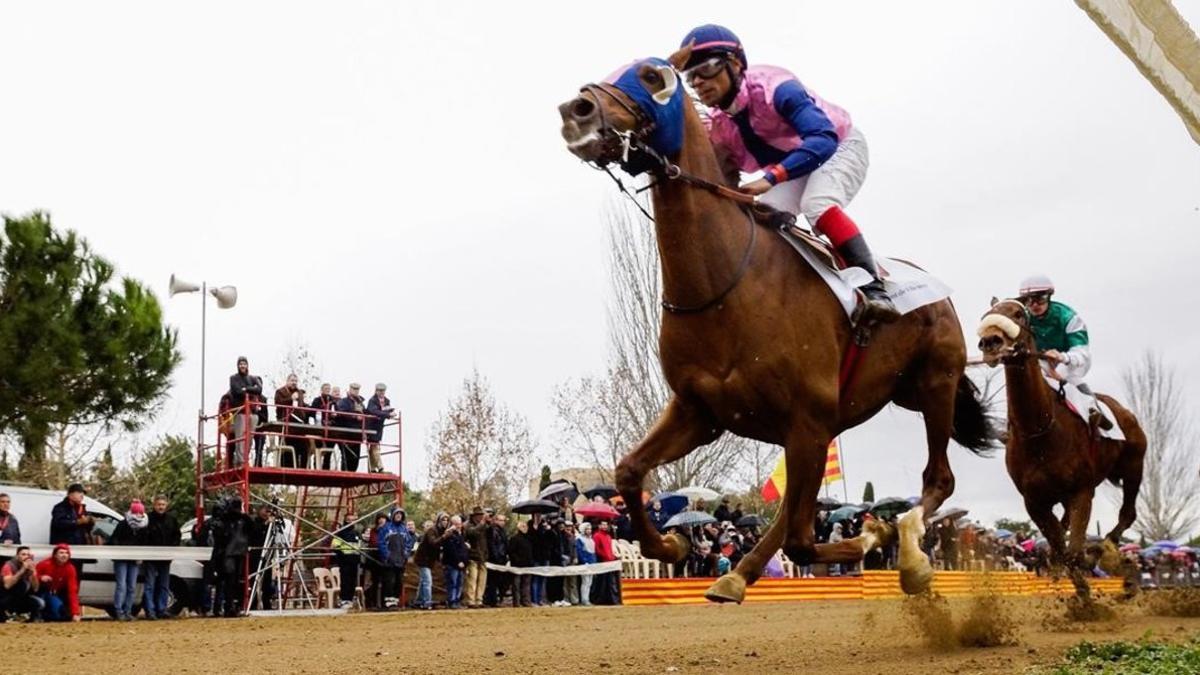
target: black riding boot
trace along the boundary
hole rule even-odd
[[[878,269],[873,256],[862,235],[858,234],[843,243],[837,250],[847,266],[862,268],[870,274],[873,280],[869,283],[859,287],[865,297],[865,302],[860,313],[860,319],[873,323],[889,323],[898,320],[901,316],[886,291],[883,282],[878,275]]]

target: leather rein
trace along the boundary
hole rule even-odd
[[[754,197],[728,187],[688,173],[649,146],[645,137],[654,130],[654,123],[635,106],[628,103],[618,90],[606,83],[590,83],[580,88],[581,93],[590,96],[597,108],[600,119],[599,133],[606,155],[616,156],[620,159],[603,159],[595,162],[597,168],[605,171],[618,187],[651,222],[656,221],[637,200],[618,177],[613,174],[607,164],[615,163],[632,176],[649,171],[657,180],[637,192],[643,191],[664,180],[678,180],[740,204],[747,216],[750,234],[748,244],[730,283],[713,298],[695,305],[679,305],[663,299],[660,306],[672,314],[691,314],[703,312],[719,304],[733,291],[748,271],[756,241],[757,227],[749,207],[755,203]],[[636,121],[635,129],[622,132],[610,124],[600,99],[602,94],[626,110]]]

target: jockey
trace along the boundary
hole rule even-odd
[[[748,66],[745,52],[737,36],[727,28],[710,24],[695,28],[684,37],[680,48],[692,47],[682,75],[708,109],[705,120],[713,145],[728,175],[735,169],[745,172],[763,171],[763,177],[740,186],[743,192],[760,196],[759,202],[792,215],[803,215],[816,233],[826,235],[848,267],[860,267],[870,274],[872,281],[861,287],[865,300],[864,317],[876,321],[894,321],[900,316],[883,285],[873,255],[854,221],[843,210],[863,184],[869,161],[867,143],[862,133],[852,125],[847,112],[820,98],[785,69],[764,65]]]
[[[1106,430],[1111,428],[1111,423],[1095,403],[1095,395],[1083,379],[1091,367],[1091,358],[1088,331],[1085,323],[1072,308],[1060,302],[1051,300],[1056,288],[1048,276],[1039,274],[1028,277],[1020,283],[1019,299],[1029,312],[1031,330],[1034,336],[1036,347],[1050,363],[1047,367],[1049,376],[1057,380],[1068,382],[1092,399],[1090,416],[1094,417],[1101,428]]]

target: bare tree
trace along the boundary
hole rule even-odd
[[[502,505],[518,497],[530,470],[529,461],[535,445],[526,419],[496,402],[487,380],[476,369],[463,383],[462,391],[439,416],[431,427],[429,441],[431,501],[435,506],[463,513],[475,505]]]
[[[1146,433],[1148,444],[1144,461],[1143,479],[1137,505],[1138,515],[1134,528],[1149,540],[1175,539],[1189,535],[1200,522],[1197,512],[1197,491],[1200,487],[1194,463],[1194,454],[1197,438],[1185,413],[1185,404],[1178,376],[1155,352],[1146,352],[1136,364],[1122,372],[1122,379],[1128,404]]]
[[[610,204],[606,212],[611,292],[608,308],[609,364],[602,378],[585,378],[562,385],[553,398],[562,450],[573,453],[610,476],[618,460],[648,433],[672,394],[660,368],[659,333],[661,318],[661,275],[657,243],[653,228],[629,204]],[[695,484],[721,488],[736,482],[758,478],[740,465],[753,442],[726,433],[719,440],[659,469],[651,477],[651,489],[674,489]]]
[[[272,374],[272,380],[268,383],[269,387],[277,388],[285,385],[288,374],[296,374],[298,379],[299,387],[306,390],[310,394],[318,391],[321,383],[322,369],[306,342],[302,340],[293,340],[288,346],[281,360]]]

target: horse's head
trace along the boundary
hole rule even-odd
[[[685,96],[676,70],[665,59],[649,58],[637,61],[618,70],[600,83],[584,85],[578,96],[560,105],[559,110],[563,122],[561,132],[569,150],[583,160],[601,165],[618,162],[627,172],[635,175],[661,162],[661,158],[670,158],[678,155],[683,146]]]
[[[982,316],[977,332],[980,339],[978,345],[983,355],[984,362],[990,367],[1035,353],[1032,334],[1030,330],[1028,309],[1019,301],[1014,299],[998,300],[993,298],[991,309]]]

